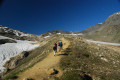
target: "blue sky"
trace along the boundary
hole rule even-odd
[[[48,31],[55,30],[75,31],[81,31],[87,28],[96,24],[101,23],[104,21],[112,14],[120,11],[120,0],[3,0],[3,3],[0,3],[0,25],[2,25],[15,29],[27,32],[27,33],[36,34],[38,35],[44,33]]]

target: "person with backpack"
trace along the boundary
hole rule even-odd
[[[62,49],[62,45],[63,45],[61,41],[58,43],[59,51]]]
[[[61,40],[60,45],[61,50],[63,45],[62,41]]]
[[[58,42],[58,48],[60,52],[60,42]]]
[[[57,51],[57,44],[55,43],[53,47],[54,55],[54,57]]]

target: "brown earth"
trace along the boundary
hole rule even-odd
[[[64,52],[62,51],[66,50],[66,49],[69,45],[69,41],[67,41],[67,40],[63,38],[61,39],[63,43],[63,49],[60,53],[59,50],[54,57],[54,53],[53,52],[49,54],[46,58],[39,62],[31,68],[30,68],[26,71],[18,75],[18,79],[16,80],[23,80],[25,78],[32,78],[34,80],[53,80],[55,76],[56,77],[60,77],[63,73],[62,69],[61,71],[59,65],[60,59],[64,56],[59,54],[64,54]],[[49,70],[53,68],[56,69],[58,72],[58,74],[52,75],[49,74]]]

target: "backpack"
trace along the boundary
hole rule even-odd
[[[57,49],[55,45],[53,48],[53,50],[56,50]]]
[[[60,46],[62,46],[62,42],[60,42]]]

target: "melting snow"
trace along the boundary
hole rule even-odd
[[[120,12],[117,12],[119,13],[115,13],[118,15],[120,15]]]
[[[97,23],[100,24],[104,24],[102,23]]]
[[[108,42],[96,41],[91,40],[87,40],[85,41],[96,43],[108,45],[119,46],[120,46],[120,44],[118,43],[112,43]]]
[[[10,38],[2,36],[0,36],[0,39],[10,39]]]
[[[62,33],[58,33],[56,34],[60,34]]]
[[[75,34],[73,33],[70,35],[84,35],[81,33]]]
[[[0,67],[0,71],[1,73],[4,69],[3,64],[4,66],[5,62],[9,60],[10,58],[15,56],[24,51],[28,51],[33,49],[39,46],[38,44],[34,44],[37,42],[28,41],[18,40],[12,39],[14,40],[18,42],[16,43],[8,43],[0,45],[0,64],[1,62]],[[11,38],[6,37],[2,36],[0,36],[0,39],[11,39]]]
[[[46,36],[43,38],[47,38],[51,36]]]

